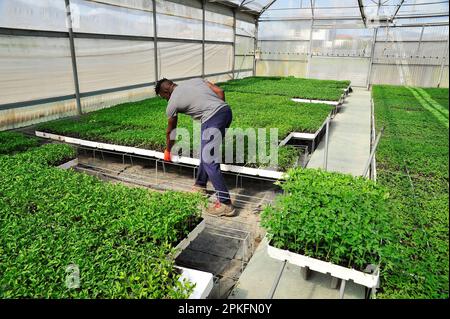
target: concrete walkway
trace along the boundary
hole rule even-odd
[[[251,259],[229,297],[229,299],[267,299],[283,262],[269,257],[267,253],[267,242],[265,238],[260,244]],[[287,263],[284,269],[281,277],[273,296],[274,299],[339,299],[339,288],[335,289],[331,288],[331,276],[312,271],[309,280],[304,280],[300,272],[300,267]],[[365,290],[363,286],[355,284],[351,281],[348,281],[345,288],[344,299],[360,299],[364,298]]]
[[[330,123],[330,128],[327,170],[336,172],[349,173],[356,176],[362,175],[370,153],[371,110],[371,106],[370,102],[371,96],[370,92],[364,88],[354,88],[352,93],[347,97],[345,102],[341,107],[338,113]],[[323,168],[324,164],[325,137],[323,139],[311,157],[309,162],[306,168]]]

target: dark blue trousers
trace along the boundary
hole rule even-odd
[[[204,146],[210,143],[215,143],[215,147],[220,148],[227,128],[229,127],[232,121],[232,110],[227,106],[221,109],[212,117],[205,122],[201,124],[201,147],[200,164],[196,182],[196,185],[202,186],[206,186],[209,179],[214,187],[218,198],[221,203],[230,203],[230,195],[223,176],[220,169],[221,158],[212,151],[211,154],[214,160],[209,162],[204,160],[203,155]],[[215,128],[219,130],[222,136],[222,139],[216,140],[212,137],[203,139],[203,132],[209,128]],[[210,146],[214,144],[209,144]]]

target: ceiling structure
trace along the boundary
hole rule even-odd
[[[217,2],[237,8],[241,11],[247,12],[256,16],[261,20],[307,20],[352,21],[362,27],[368,27],[382,25],[393,25],[436,24],[448,23],[449,19],[449,1],[439,0],[209,0],[209,2]]]

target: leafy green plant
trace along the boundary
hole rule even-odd
[[[233,80],[218,84],[226,92],[240,92],[255,93],[267,95],[280,95],[295,98],[316,99],[321,100],[338,101],[344,93],[343,90],[347,88],[350,84],[350,81],[321,80],[290,77],[248,77],[243,79]]]
[[[5,132],[0,132],[0,155],[5,154],[9,154],[26,150],[30,148],[38,145],[39,143],[37,138],[25,136],[24,134],[17,132],[7,131],[3,131]]]
[[[276,247],[362,271],[369,264],[379,265],[384,258],[383,252],[384,246],[393,239],[389,227],[390,223],[387,202],[388,194],[385,189],[366,179],[353,177],[348,175],[309,169],[295,169],[287,172],[287,180],[281,184],[284,194],[279,196],[273,206],[266,207],[262,214],[262,225],[268,231],[272,244]]]
[[[156,193],[140,188],[131,188],[118,184],[105,183],[94,177],[69,170],[62,170],[47,166],[59,163],[74,154],[68,145],[50,144],[18,155],[0,157],[0,298],[185,298],[191,293],[193,286],[189,282],[179,283],[180,274],[174,267],[174,261],[169,257],[174,247],[198,223],[204,201],[199,195],[175,192]],[[66,285],[67,267],[73,264],[79,268],[80,287],[69,289]]]
[[[436,116],[436,112],[446,115],[442,110],[448,109],[448,89],[422,89],[382,85],[373,87],[372,94],[375,105],[375,118],[378,130],[385,125],[385,130],[377,150],[377,181],[389,189],[391,194],[391,208],[393,229],[396,235],[397,241],[391,243],[386,249],[386,265],[382,271],[381,298],[448,298],[449,260],[448,179],[449,148],[448,129]],[[430,98],[441,105],[436,105]],[[436,110],[431,112],[431,107]]]

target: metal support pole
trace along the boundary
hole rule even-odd
[[[376,131],[375,128],[375,123],[374,106],[373,99],[371,99],[371,152],[374,147]],[[371,163],[370,166],[370,179],[373,179],[371,180],[376,181],[376,162],[375,157],[374,155]]]
[[[236,54],[236,11],[237,10],[233,9],[233,47],[232,66],[232,78],[235,79],[235,72]]]
[[[158,60],[158,52],[157,29],[157,23],[156,4],[156,0],[152,0],[153,16],[154,39],[154,58],[155,78],[155,84],[159,79]]]
[[[368,73],[366,81],[366,85],[367,89],[369,88],[371,77],[372,72],[373,62],[375,51],[376,41],[378,32],[378,28],[379,27],[375,28],[372,42],[371,53],[369,66]]]
[[[420,50],[423,38],[424,31],[425,27],[423,25],[421,31],[421,32],[419,40],[419,42],[416,52],[416,56],[419,55]]]
[[[330,115],[328,115],[326,124],[325,139],[324,159],[324,168],[325,172],[327,170],[328,156],[329,135],[329,131]]]
[[[69,35],[70,48],[73,74],[75,89],[76,102],[77,106],[77,110],[78,116],[82,114],[80,95],[79,83],[77,67],[75,47],[73,33],[72,18],[70,6],[70,0],[65,0],[66,10],[66,16]]]
[[[255,30],[254,47],[254,53],[253,51],[254,56],[253,71],[253,76],[256,76],[256,53],[257,49],[258,33],[258,25],[259,27],[258,21],[256,21],[255,26],[256,27]]]
[[[314,18],[312,18],[311,21],[310,35],[309,40],[308,57],[307,68],[306,77],[308,78],[310,77],[310,73],[312,56],[312,38],[313,34]]]
[[[341,282],[339,295],[341,300],[342,299],[344,298],[344,293],[346,284],[346,280],[343,280],[342,278]]]
[[[205,45],[206,29],[205,14],[206,8],[206,0],[202,0],[202,78],[206,77],[205,76]]]
[[[273,284],[269,293],[267,299],[272,299],[273,297],[282,275],[284,269],[287,262],[285,259],[282,263],[278,273]]]
[[[445,51],[444,55],[442,59],[440,70],[439,78],[438,82],[437,87],[441,87],[440,86],[442,80],[444,67],[445,65],[445,60],[447,59],[449,48],[449,39],[447,36],[447,42]]]
[[[362,177],[366,177],[372,161],[375,154],[376,150],[377,147],[382,134],[384,131],[385,127],[383,127],[379,133],[377,137],[374,145],[372,149],[371,153],[364,169]]]

